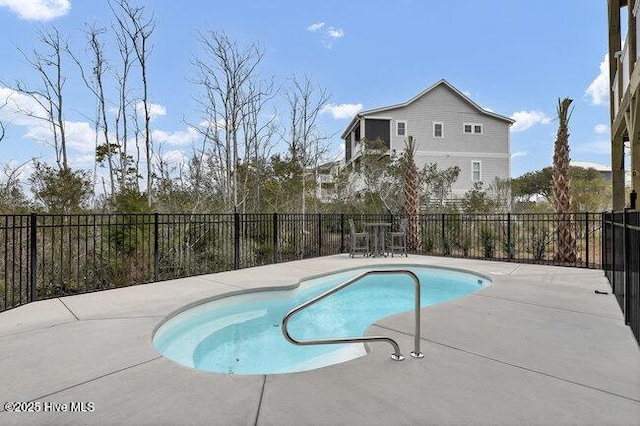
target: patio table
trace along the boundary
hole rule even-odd
[[[372,223],[363,223],[364,226],[370,228],[370,233],[373,237],[373,251],[369,254],[373,257],[380,256],[386,256],[385,247],[386,232],[386,228],[390,227],[393,224],[384,222],[374,222]]]

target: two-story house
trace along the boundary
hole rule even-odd
[[[440,170],[455,166],[459,166],[460,174],[452,189],[452,197],[458,198],[474,187],[475,182],[483,182],[486,188],[496,177],[504,179],[510,178],[510,127],[514,120],[487,110],[478,105],[445,80],[441,80],[408,101],[400,104],[363,111],[354,117],[342,135],[345,145],[345,162],[347,166],[356,164],[363,149],[362,139],[372,141],[379,138],[391,152],[402,153],[408,136],[412,135],[416,143],[415,161],[419,171],[428,163],[437,163]]]
[[[625,205],[625,164],[624,143],[628,140],[631,148],[631,161],[630,170],[632,187],[636,192],[640,192],[640,67],[637,62],[640,45],[640,33],[637,28],[640,17],[640,0],[608,0],[608,25],[610,96],[611,144],[611,160],[613,195],[613,210],[621,210]],[[624,32],[626,27],[626,38],[623,45],[621,36]],[[620,19],[624,8],[628,19]]]

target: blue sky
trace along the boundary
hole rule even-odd
[[[180,1],[137,0],[155,14],[157,25],[152,41],[154,50],[149,63],[150,99],[157,109],[152,123],[155,141],[163,144],[163,151],[177,158],[196,140],[184,121],[195,122],[195,71],[190,59],[199,52],[198,33],[211,29],[222,31],[242,43],[257,42],[266,52],[259,74],[284,85],[293,74],[307,74],[332,95],[319,122],[326,134],[336,134],[331,143],[333,153],[341,153],[339,136],[356,111],[404,102],[443,77],[483,107],[517,120],[511,131],[512,177],[550,165],[556,128],[554,117],[558,97],[574,98],[570,143],[572,160],[609,164],[608,70],[604,62],[607,49],[606,0],[540,0],[532,2],[499,0],[463,0],[449,2],[439,0],[353,1],[217,1],[191,0]],[[106,0],[0,0],[0,81],[9,85],[18,80],[34,82],[36,75],[27,67],[17,48],[30,51],[36,47],[36,32],[54,25],[70,39],[71,47],[80,52],[84,49],[83,26],[88,22],[105,26],[112,22]],[[66,87],[67,119],[74,134],[71,152],[72,166],[90,169],[94,139],[86,111],[93,111],[94,100],[76,73],[70,72]],[[53,161],[53,149],[32,139],[43,134],[37,123],[20,116],[6,107],[0,111],[0,119],[8,123],[5,139],[0,144],[0,163],[21,162],[33,157]],[[0,84],[0,103],[13,92]],[[276,113],[283,113],[284,105],[275,103]]]

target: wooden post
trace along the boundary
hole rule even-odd
[[[612,170],[613,202],[613,211],[621,211],[625,206],[625,177],[624,154],[624,148],[623,139],[621,136],[617,136],[612,139],[612,148],[611,152]]]

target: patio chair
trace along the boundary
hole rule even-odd
[[[357,252],[361,252],[364,256],[368,256],[369,252],[369,233],[365,232],[356,232],[355,225],[353,219],[349,219],[350,233],[350,257],[354,257]]]
[[[403,254],[408,257],[406,246],[406,238],[407,222],[406,218],[402,218],[400,222],[400,227],[399,231],[395,232],[390,232],[389,235],[390,241],[389,250],[393,258],[394,253]]]

